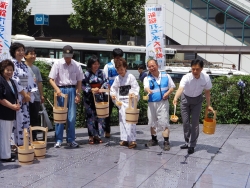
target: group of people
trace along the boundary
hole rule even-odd
[[[42,85],[42,78],[39,70],[33,63],[36,57],[36,52],[34,48],[29,47],[25,48],[23,44],[19,43],[13,43],[10,47],[10,54],[13,59],[11,60],[7,59],[2,61],[0,64],[0,133],[0,156],[1,160],[7,162],[11,162],[15,161],[15,156],[12,156],[11,153],[10,141],[14,141],[14,145],[23,145],[23,128],[29,128],[30,125],[35,126],[39,126],[38,114],[41,102],[44,102],[43,90]],[[33,136],[33,139],[36,139],[36,132],[32,132]],[[11,137],[12,132],[14,136]],[[25,61],[22,61],[24,57]]]
[[[73,48],[68,45],[63,47],[63,58],[58,61],[53,65],[49,74],[49,81],[57,96],[57,100],[58,106],[64,106],[64,98],[62,94],[68,94],[67,135],[66,140],[69,147],[79,147],[79,145],[75,140],[76,107],[80,101],[82,90],[89,139],[88,144],[103,143],[102,137],[110,138],[110,116],[106,118],[99,118],[96,113],[95,101],[100,102],[109,102],[109,114],[111,114],[115,104],[119,110],[120,145],[125,146],[131,149],[137,147],[136,138],[136,124],[131,124],[126,122],[125,111],[129,103],[129,98],[134,98],[139,101],[139,94],[140,88],[134,75],[127,71],[128,64],[123,57],[123,52],[120,48],[113,49],[113,58],[101,71],[100,66],[99,58],[95,55],[89,58],[87,64],[87,70],[83,73],[80,65],[73,59]],[[21,43],[13,43],[10,48],[10,53],[14,60],[5,60],[0,63],[0,144],[0,158],[5,161],[15,161],[11,154],[10,145],[11,133],[13,132],[16,145],[23,145],[23,129],[31,126],[38,126],[38,112],[40,103],[44,101],[42,89],[42,79],[39,69],[33,65],[36,55],[35,49],[31,48],[25,48]],[[147,147],[158,145],[157,132],[162,130],[162,135],[164,139],[163,150],[170,150],[170,144],[169,137],[170,133],[169,114],[169,97],[174,90],[175,85],[170,76],[164,71],[159,71],[157,60],[150,60],[146,63],[149,73],[143,72],[143,67],[139,67],[140,79],[143,83],[145,92],[148,93],[149,98],[148,103],[148,122],[152,138],[146,144]],[[172,104],[177,105],[178,98],[181,96],[181,113],[183,122],[184,138],[186,143],[179,148],[184,149],[188,149],[188,153],[192,154],[196,145],[199,133],[199,119],[203,97],[201,97],[204,89],[207,103],[207,109],[212,110],[210,103],[210,90],[212,86],[211,81],[208,75],[202,72],[203,66],[203,61],[194,59],[191,63],[192,72],[183,77]],[[60,148],[63,141],[64,124],[55,123],[55,147]],[[110,89],[110,95],[100,90],[101,89]],[[32,138],[36,138],[35,132]],[[25,57],[25,62],[21,61]]]

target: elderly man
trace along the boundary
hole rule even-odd
[[[170,76],[165,72],[160,72],[158,69],[158,64],[156,60],[149,60],[147,64],[147,65],[149,72],[148,76],[144,78],[144,90],[149,94],[148,107],[148,118],[151,131],[151,133],[152,139],[145,145],[148,146],[153,146],[158,145],[157,135],[156,133],[157,129],[159,129],[163,128],[163,130],[162,134],[164,138],[164,145],[163,149],[166,150],[170,150],[169,137],[170,130],[169,129],[169,102],[168,100],[169,96],[173,91],[175,87],[175,85]]]
[[[60,95],[64,94],[68,94],[68,102],[67,107],[68,105],[67,128],[67,142],[70,147],[76,147],[80,146],[75,142],[75,133],[76,111],[76,104],[80,102],[80,97],[81,85],[83,77],[83,72],[81,66],[77,62],[72,59],[73,55],[73,48],[68,45],[63,47],[63,58],[54,64],[51,70],[49,75],[50,83],[54,89],[58,97],[57,96],[58,105],[63,107],[64,102],[64,98]],[[60,148],[63,140],[63,136],[64,124],[57,123],[55,126],[55,137],[56,141],[55,146],[56,148]]]
[[[205,94],[207,105],[207,110],[212,112],[213,108],[210,105],[210,90],[212,86],[210,78],[208,74],[202,72],[203,68],[203,61],[196,59],[191,62],[191,68],[192,72],[185,75],[181,79],[179,87],[174,97],[173,104],[176,105],[179,97],[181,96],[181,113],[183,122],[184,138],[186,142],[184,145],[180,146],[181,149],[188,149],[188,154],[194,153],[194,149],[196,145],[198,139],[199,133],[199,119],[201,111],[203,98],[202,93],[205,89]],[[189,123],[191,118],[191,124]]]

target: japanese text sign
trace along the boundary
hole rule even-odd
[[[164,69],[165,64],[166,60],[165,60],[164,39],[165,39],[164,35],[165,21],[164,23],[165,10],[165,6],[161,5],[156,5],[154,6],[146,6],[145,8],[146,28],[146,61],[153,59],[157,60],[159,67],[159,69]]]
[[[11,42],[11,32],[12,14],[12,0],[0,0],[0,61],[1,61],[8,58],[9,60],[10,56],[9,53],[9,49]]]

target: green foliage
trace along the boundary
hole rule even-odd
[[[26,8],[27,6],[30,2],[30,0],[14,0],[12,6],[12,35],[19,34],[27,34],[28,32],[28,26],[27,21],[29,17],[31,14],[31,10],[30,8],[27,12]]]
[[[41,61],[37,61],[33,64],[39,68],[42,76],[43,82],[43,89],[45,100],[45,106],[50,119],[53,119],[53,109],[49,103],[48,104],[47,98],[53,105],[53,99],[54,101],[53,94],[54,90],[53,89],[49,82],[49,78],[48,77],[51,67],[43,62]]]
[[[225,76],[215,78],[212,82],[213,86],[211,92],[211,106],[213,107],[217,114],[216,120],[218,124],[245,124],[250,123],[250,76],[233,76],[229,77]],[[238,105],[239,105],[240,90],[237,83],[240,79],[247,83],[247,84],[244,90],[244,97],[243,110],[240,110]],[[205,114],[205,110],[206,104],[205,95],[203,95],[204,101],[203,99],[202,110],[200,117],[200,122],[202,125],[204,118]],[[174,108],[172,102],[174,97],[174,93],[170,97],[170,110],[169,114],[173,114]],[[176,114],[179,118],[178,123],[182,123],[180,108],[178,104]],[[214,115],[210,113],[208,115],[211,119]]]
[[[112,35],[112,31],[116,29],[120,29],[127,32],[130,36],[140,36],[142,33],[139,31],[144,28],[145,18],[144,7],[146,0],[100,0],[72,0],[72,4],[74,11],[70,16],[68,22],[72,28],[81,29],[86,29],[94,35],[98,35],[107,38],[107,43],[116,43],[119,39]]]
[[[140,109],[140,111],[138,123],[140,125],[144,125],[148,123],[148,118],[147,114],[148,102],[144,100],[143,101],[143,96],[147,95],[146,94],[144,91],[144,87],[142,82],[140,81],[138,81],[138,83],[140,87],[140,99],[138,103],[138,109]]]
[[[250,76],[232,76],[230,77],[220,77],[213,80],[213,87],[211,91],[211,100],[213,108],[217,111],[217,123],[229,124],[233,124],[250,123]],[[240,79],[247,83],[245,88],[244,89],[244,103],[240,104],[244,106],[242,110],[240,110],[238,104],[239,106],[240,89],[237,85],[238,80]]]

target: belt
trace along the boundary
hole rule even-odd
[[[75,88],[75,85],[67,85],[65,86],[57,86],[60,88]]]

